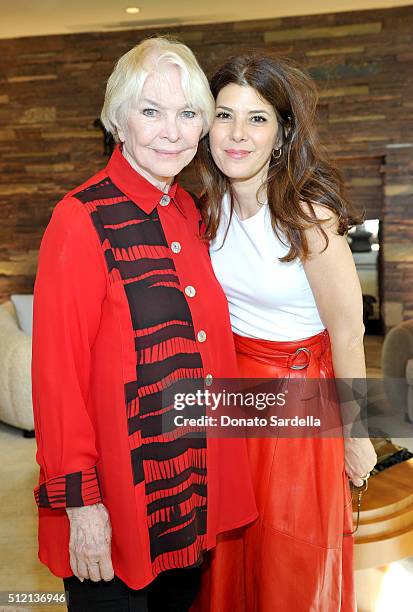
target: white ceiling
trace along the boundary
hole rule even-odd
[[[137,28],[143,28],[189,24],[263,19],[290,16],[385,8],[412,5],[413,0],[291,0],[287,2],[283,0],[210,0],[202,2],[193,0],[0,0],[0,38],[10,38],[26,36],[95,31],[104,31]],[[138,15],[130,15],[125,12],[125,7],[136,6],[142,9]]]

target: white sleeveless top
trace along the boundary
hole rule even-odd
[[[325,329],[318,312],[314,297],[301,262],[297,260],[293,262],[283,263],[278,260],[290,250],[277,237],[272,229],[269,209],[266,204],[253,216],[245,220],[240,220],[234,210],[226,238],[223,243],[229,217],[229,199],[226,195],[223,202],[223,214],[216,238],[210,244],[210,255],[215,274],[227,297],[233,332],[242,336],[275,341],[290,341],[307,338],[320,332]]]

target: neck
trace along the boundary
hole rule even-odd
[[[123,143],[122,150],[122,154],[135,171],[137,172],[157,188],[167,194],[173,181],[174,177],[153,177],[150,173],[146,172],[143,168],[139,167],[132,155],[128,151],[125,146]]]
[[[235,179],[231,181],[231,185],[234,196],[234,207],[237,214],[241,219],[246,219],[257,213],[258,211],[266,201],[267,197],[264,189],[261,189],[258,195],[259,199],[256,197],[258,192],[263,183],[263,180],[266,175],[267,168],[265,172],[251,178],[242,180]]]

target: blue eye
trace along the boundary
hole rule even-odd
[[[195,111],[187,110],[185,111],[183,111],[182,114],[184,118],[191,119],[195,117],[197,113]]]
[[[152,117],[156,116],[157,110],[152,108],[144,108],[142,112],[145,116]]]

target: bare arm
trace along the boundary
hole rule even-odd
[[[366,372],[363,339],[364,334],[362,294],[353,258],[345,236],[337,235],[337,218],[327,209],[319,205],[313,205],[318,218],[332,219],[322,226],[328,236],[329,243],[324,252],[325,240],[320,231],[315,226],[306,231],[310,254],[309,259],[302,264],[315,299],[321,320],[329,332],[331,342],[333,365],[336,378],[351,380],[356,379],[356,384],[366,378]],[[353,420],[358,417],[360,409],[357,402],[348,402],[341,405],[344,424],[350,424],[344,428],[346,451],[346,471],[356,486],[363,484],[359,478],[372,470],[376,462],[376,454],[366,432],[359,438],[351,438],[350,433]]]
[[[331,341],[334,371],[337,378],[364,378],[366,374],[363,340],[364,331],[363,318],[362,293],[353,258],[345,236],[341,236],[336,233],[337,225],[337,219],[333,219],[323,226],[329,238],[329,245],[325,251],[321,252],[325,245],[325,240],[317,228],[312,228],[306,231],[311,256],[304,264],[304,269],[316,301],[317,307],[322,321],[328,330]],[[334,216],[322,206],[316,206],[316,213],[319,218],[326,218]]]

